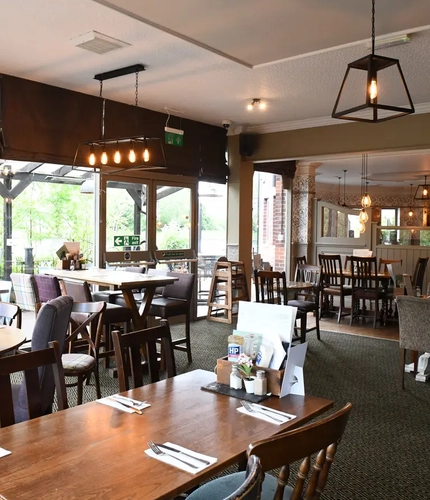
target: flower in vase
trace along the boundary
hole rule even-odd
[[[245,377],[247,379],[251,378],[250,377],[253,366],[253,362],[251,357],[245,354],[240,354],[240,355],[237,361],[238,369],[238,371],[242,373]]]

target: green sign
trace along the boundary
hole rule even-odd
[[[114,239],[114,246],[116,247],[133,246],[138,246],[140,243],[140,235],[130,235],[128,236],[115,236]]]
[[[171,145],[183,147],[183,137],[184,131],[179,129],[175,129],[167,127],[165,127],[165,143]]]

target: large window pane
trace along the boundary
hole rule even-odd
[[[191,247],[191,188],[159,185],[157,187],[157,212],[156,235],[156,243],[157,249],[162,250],[186,249]]]

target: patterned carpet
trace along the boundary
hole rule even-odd
[[[335,400],[334,411],[350,400],[354,405],[351,417],[331,471],[323,499],[344,500],[406,500],[430,498],[428,483],[430,463],[430,449],[428,445],[430,422],[430,384],[416,382],[411,375],[406,374],[405,391],[400,390],[399,350],[397,342],[329,332],[321,332],[322,341],[317,341],[314,335],[310,333],[307,359],[305,365],[305,384],[307,393]],[[227,353],[227,338],[234,326],[202,320],[192,324],[192,341],[193,363],[188,366],[185,353],[175,351],[178,373],[199,368],[213,371],[217,359]],[[102,370],[101,382],[103,396],[118,392],[117,381]],[[94,387],[85,387],[85,397],[87,401],[95,398]],[[183,324],[171,327],[174,335],[183,332]],[[70,391],[70,405],[75,404],[74,391]]]

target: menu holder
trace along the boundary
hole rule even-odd
[[[232,397],[250,402],[255,403],[261,402],[270,396],[266,394],[261,396],[249,393],[247,393],[245,389],[233,389],[227,384],[222,384],[218,382],[213,382],[207,385],[200,388],[207,391],[214,392]]]

